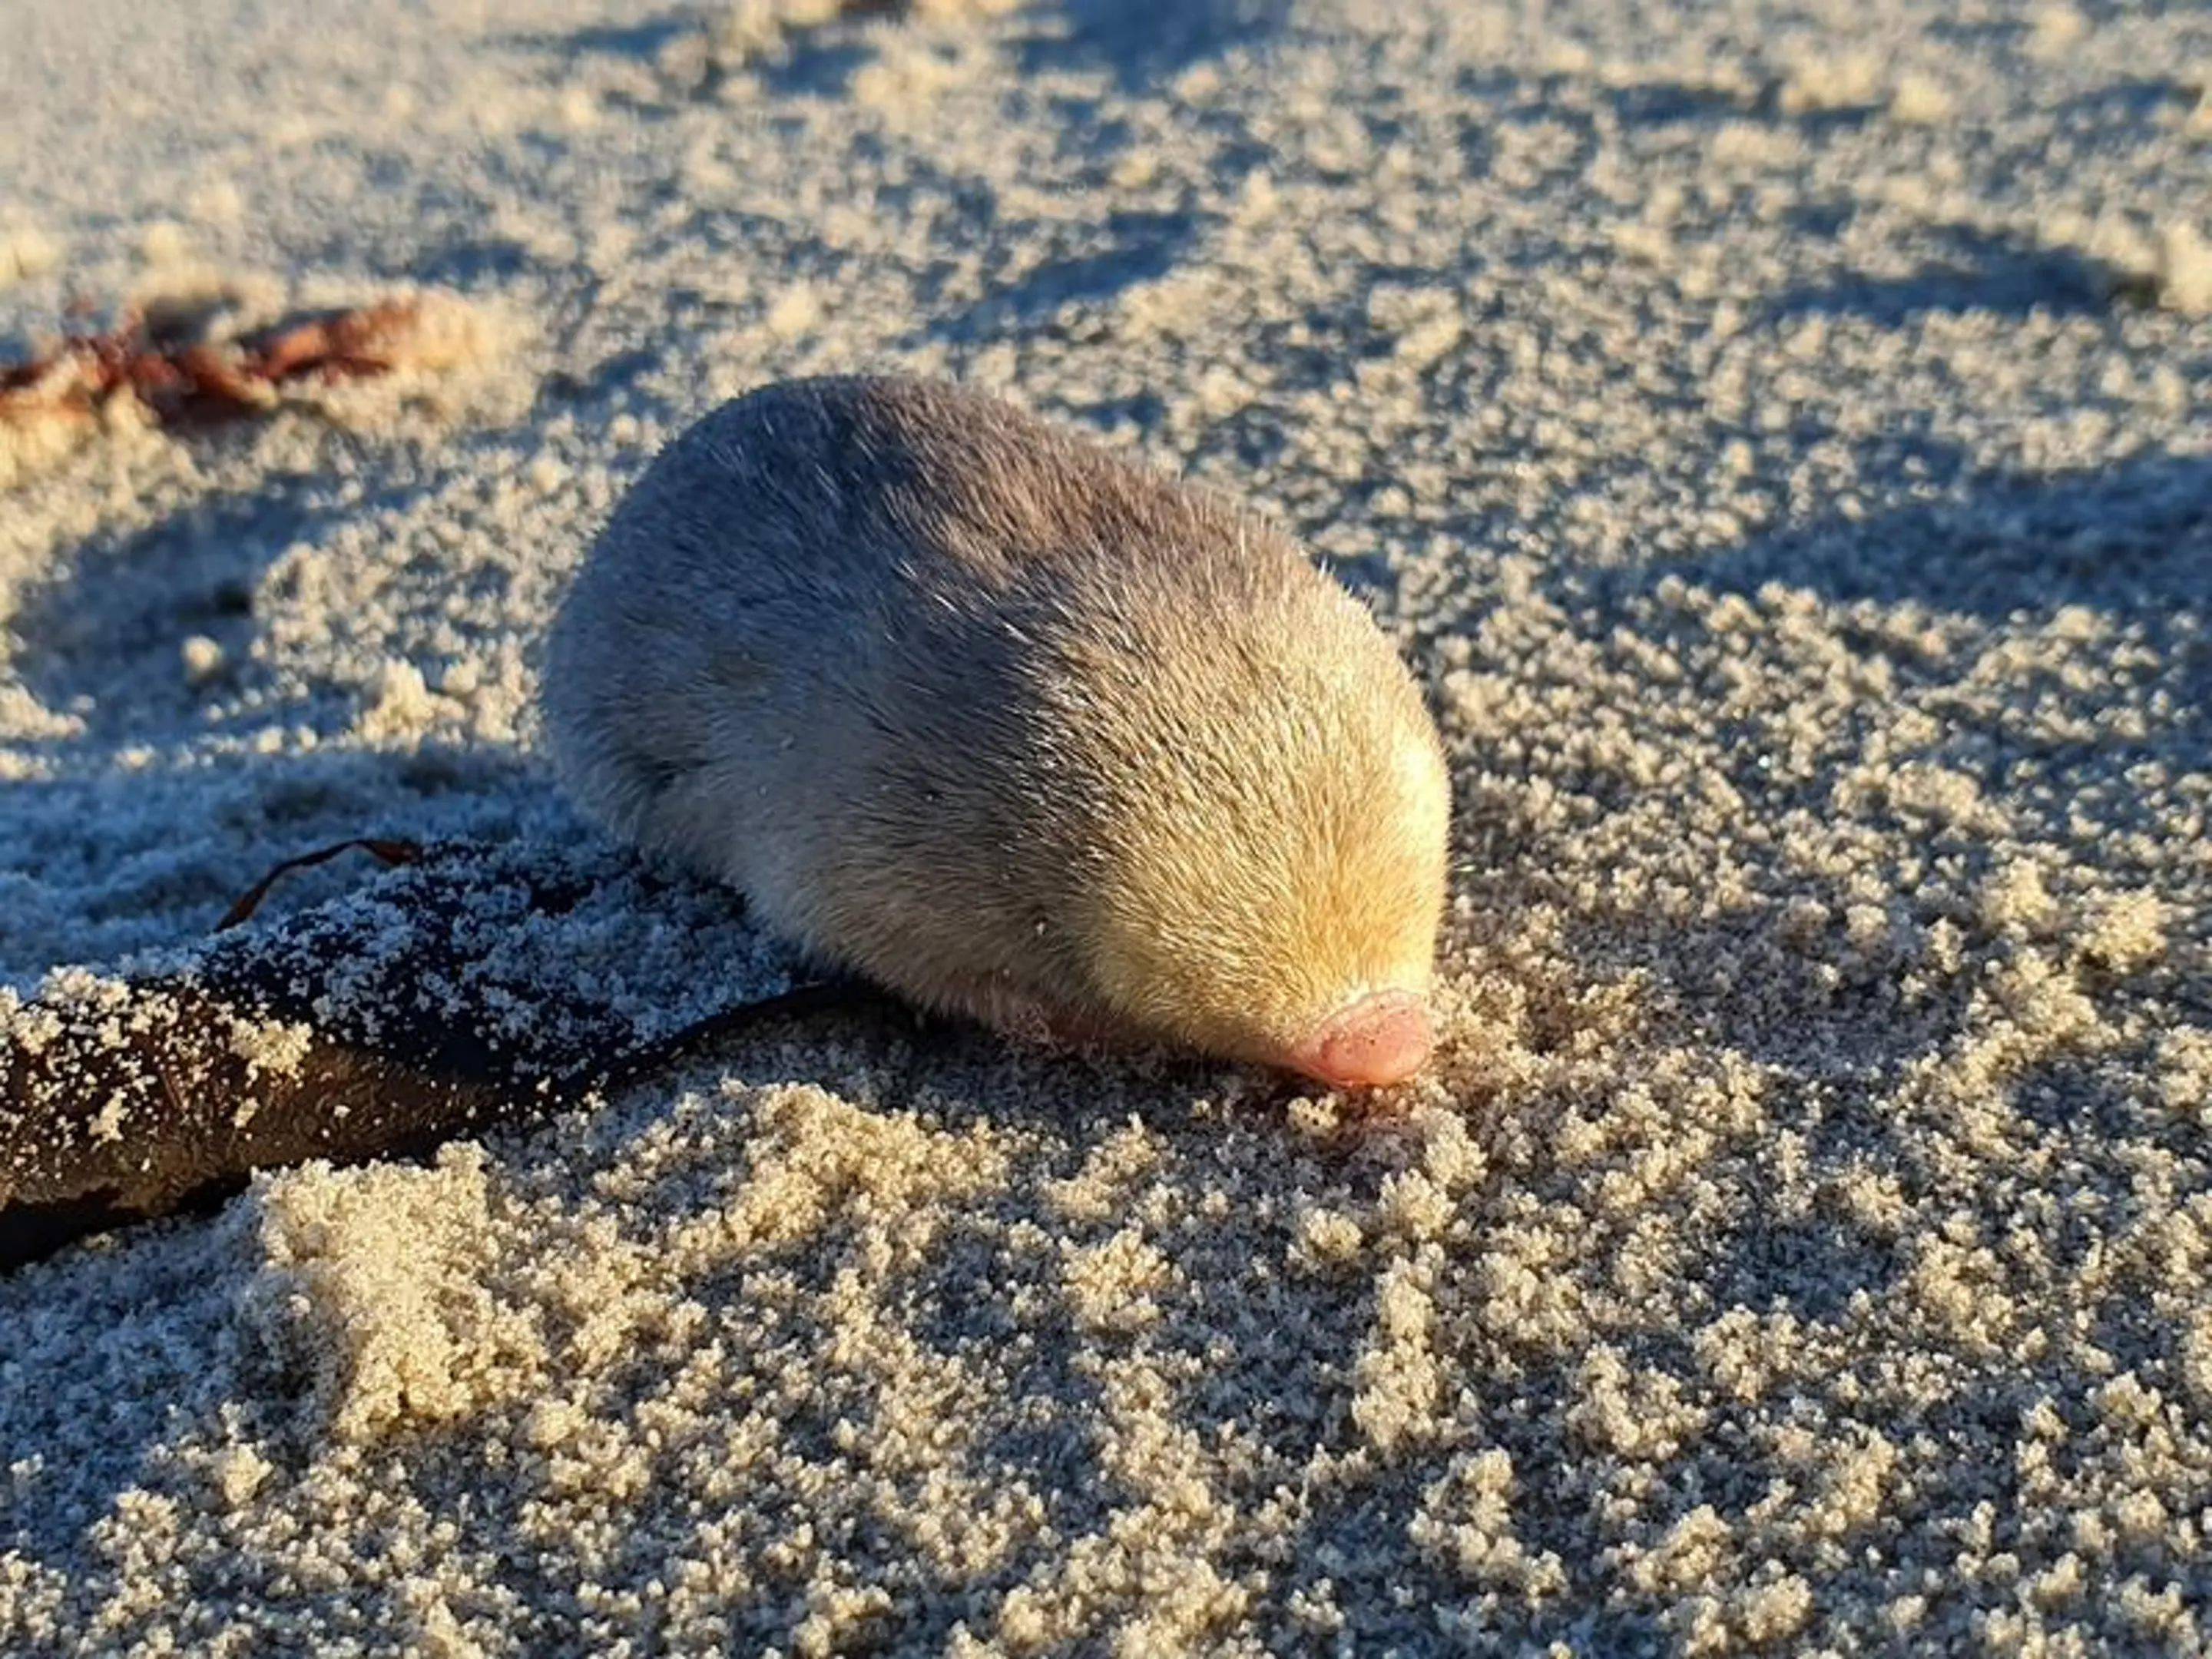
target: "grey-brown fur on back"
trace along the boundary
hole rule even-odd
[[[721,407],[676,441],[620,506],[575,582],[548,653],[544,707],[556,763],[579,799],[617,830],[743,887],[770,925],[926,1002],[960,1006],[1002,978],[1066,1005],[1085,1000],[1088,942],[1069,930],[1097,897],[1086,888],[1127,850],[1101,842],[1133,818],[1118,795],[1135,775],[1183,798],[1200,845],[1224,800],[1252,815],[1297,811],[1305,779],[1336,750],[1364,751],[1367,734],[1321,729],[1338,703],[1313,687],[1346,679],[1401,708],[1411,690],[1385,646],[1348,633],[1358,608],[1266,524],[1218,499],[1143,472],[1006,405],[941,385],[855,377],[775,385]]]

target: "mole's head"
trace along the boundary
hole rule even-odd
[[[1362,606],[1303,563],[1295,581],[1261,594],[1249,608],[1187,619],[1188,647],[1123,657],[1109,719],[1094,709],[1088,729],[1104,734],[1113,752],[1084,793],[1097,832],[1084,842],[1097,869],[1088,890],[1090,977],[1113,1018],[1175,1043],[1288,1068],[1340,1087],[1395,1084],[1419,1070],[1432,1046],[1427,997],[1446,882],[1449,786],[1437,735],[1409,674]]]

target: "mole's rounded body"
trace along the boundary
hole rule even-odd
[[[555,761],[575,797],[617,832],[741,888],[761,920],[818,956],[923,1004],[1018,1032],[1153,1040],[1291,1067],[1340,1085],[1392,1082],[1419,1068],[1430,1045],[1425,997],[1444,887],[1449,788],[1437,738],[1409,676],[1364,611],[1266,522],[1001,404],[941,385],[844,378],[776,385],[725,404],[675,441],[620,505],[567,598],[550,647],[543,702]]]

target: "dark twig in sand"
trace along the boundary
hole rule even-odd
[[[242,1188],[253,1170],[319,1158],[346,1164],[421,1153],[447,1139],[584,1102],[768,1021],[850,1005],[860,993],[848,984],[811,985],[713,1015],[662,1039],[641,1042],[629,1021],[581,991],[519,981],[493,963],[503,932],[486,914],[564,914],[589,890],[470,845],[360,840],[289,860],[255,885],[188,969],[145,977],[97,981],[0,1007],[0,1272],[118,1224],[208,1205]],[[264,929],[236,929],[282,873],[357,846],[396,866],[364,902],[334,901]]]
[[[319,866],[351,849],[365,850],[388,868],[421,862],[426,850],[422,844],[401,839],[353,838],[283,861],[270,870],[232,906],[216,925],[216,932],[224,932],[251,920],[276,884],[285,875],[296,869]]]

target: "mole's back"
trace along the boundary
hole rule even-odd
[[[1205,550],[1234,550],[1243,520],[1228,504],[1172,486],[1005,404],[936,383],[855,376],[768,386],[722,406],[678,437],[623,500],[577,577],[550,641],[542,702],[556,764],[577,799],[617,832],[760,892],[775,884],[779,829],[802,836],[854,803],[837,792],[882,749],[887,725],[927,726],[918,679],[950,710],[985,713],[1007,696],[975,619],[1016,587],[1085,590],[1086,569],[1125,587],[1152,564],[1157,580],[1175,588],[1246,585],[1280,554],[1271,545],[1243,560],[1211,558]]]
[[[1438,745],[1415,686],[1363,608],[1261,520],[1003,404],[949,387],[888,380],[825,380],[766,388],[715,411],[672,446],[622,503],[575,581],[550,643],[543,702],[554,756],[576,798],[619,834],[741,887],[765,925],[922,1003],[1015,1027],[1125,1030],[1354,1079],[1398,1073],[1429,1039],[1416,1016],[1441,904],[1448,794]]]

